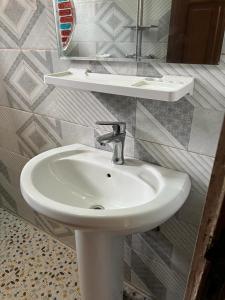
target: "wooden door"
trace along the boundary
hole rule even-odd
[[[206,203],[201,224],[197,243],[186,293],[185,300],[225,300],[225,122],[224,122],[218,147],[217,153],[209,187]]]
[[[220,59],[225,26],[225,0],[172,0],[172,7],[170,29],[167,58],[167,62],[202,64],[218,64]]]

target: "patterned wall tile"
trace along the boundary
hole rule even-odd
[[[17,213],[17,207],[16,200],[18,196],[17,194],[12,191],[11,187],[7,181],[6,183],[5,179],[2,179],[0,175],[0,206],[6,208],[15,213]]]
[[[4,207],[14,212],[18,212],[19,207],[20,207],[19,203],[21,203],[21,197],[19,190],[19,179],[21,170],[24,165],[27,161],[27,159],[21,156],[17,156],[17,159],[15,159],[16,155],[7,151],[6,149],[0,148],[0,163],[1,167],[0,178],[0,206]]]
[[[34,111],[45,99],[52,91],[55,88],[51,86],[46,86],[43,81],[43,74],[53,71],[51,55],[48,51],[33,52],[35,51],[24,51],[22,52],[16,53],[17,55],[16,59],[5,76],[4,79],[5,85],[8,93],[9,101],[11,102],[11,106],[17,108],[30,111]]]
[[[51,118],[43,117],[39,115],[33,115],[28,121],[24,123],[22,127],[17,130],[17,135],[20,139],[24,149],[29,149],[33,155],[32,156],[44,151],[57,147],[74,143],[80,143],[92,146],[94,145],[94,131],[92,128],[65,122]]]
[[[22,154],[20,147],[20,139],[17,135],[16,133],[18,129],[19,128],[30,118],[31,118],[32,114],[30,113],[16,110],[5,107],[0,107],[0,147],[2,147],[11,151]]]
[[[108,1],[96,2],[96,9],[97,13],[95,22],[99,24],[98,25],[112,40],[117,41],[130,41],[132,34],[131,30],[124,28],[127,26],[131,26],[136,24],[136,17],[134,13],[137,9],[137,2],[134,0],[128,0],[123,1]],[[127,13],[127,10],[131,5],[133,9],[130,9],[132,16]]]
[[[173,245],[173,256],[171,259],[171,265],[175,266],[178,273],[183,273],[186,279],[188,275],[188,270],[190,265],[196,241],[198,230],[199,229],[190,224],[183,221],[179,220],[175,217],[173,217],[161,226],[160,229],[163,234]],[[186,268],[183,268],[184,263],[186,266]]]
[[[56,117],[60,119],[80,124],[89,126],[94,127],[97,120],[101,120],[103,118],[107,120],[113,119],[113,115],[108,111],[107,111],[103,105],[99,105],[99,103],[91,92],[76,91],[64,89],[57,89],[57,113]]]
[[[204,205],[205,205],[206,195],[202,194],[198,192],[192,188],[192,189],[188,198],[181,209],[179,211],[176,215],[177,219],[183,221],[188,224],[193,225],[197,229],[200,223],[203,211]]]
[[[6,49],[15,48],[25,48],[29,49],[33,48],[44,49],[51,49],[53,45],[53,39],[54,41],[54,49],[56,44],[55,41],[55,31],[52,20],[53,16],[53,9],[50,13],[49,4],[50,1],[42,0],[28,0],[24,1],[14,0],[7,0],[9,1],[2,0],[0,7],[0,42],[1,48],[8,48]]]
[[[176,170],[185,172],[189,174],[192,180],[192,187],[201,194],[205,194],[207,191],[214,161],[213,157],[210,157],[187,151],[158,144],[147,142],[148,141],[137,140],[136,143],[141,145],[145,151],[145,155],[144,159],[151,162],[152,158],[154,159],[153,164],[156,160],[159,165]],[[135,156],[140,159],[142,159],[142,152],[138,152],[139,148],[135,146]],[[147,157],[147,153],[149,153],[149,157]]]
[[[94,95],[98,100],[106,109],[108,111],[119,121],[121,121],[126,122],[127,126],[127,134],[131,136],[134,136],[135,129],[136,107],[136,99],[131,97],[122,96],[107,94],[97,93],[93,93]],[[103,115],[102,118],[104,117]]]
[[[0,172],[7,181],[10,182],[10,179],[8,171],[6,166],[2,160],[0,162]]]
[[[50,115],[59,119],[84,125],[97,128],[95,124],[97,120],[98,121],[125,121],[127,124],[127,132],[130,137],[134,135],[136,108],[136,99],[130,97],[120,96],[105,94],[86,92],[77,90],[57,89],[56,93],[57,93],[56,103],[57,107],[57,111]],[[111,127],[106,127],[107,131],[111,131]]]
[[[0,146],[4,148],[30,158],[39,153],[49,149],[74,143],[79,143],[94,146],[94,130],[93,128],[59,120],[22,111],[4,107],[0,107]]]
[[[148,266],[149,266],[153,274],[151,274],[152,278],[157,277],[169,293],[176,295],[176,299],[182,299],[183,297],[188,276],[188,272],[197,234],[197,227],[173,217],[167,222],[161,226],[159,231],[150,232],[133,236],[133,241],[132,245],[138,257]],[[152,293],[151,286],[149,288]]]
[[[166,292],[166,288],[163,285],[161,281],[157,278],[149,267],[135,252],[136,251],[132,251],[132,270],[137,274],[140,279],[157,300],[160,300],[165,299]]]
[[[1,168],[0,177],[0,206],[10,210],[17,213],[30,222],[36,225],[40,228],[46,231],[63,242],[70,246],[74,246],[74,233],[70,228],[63,225],[55,221],[40,215],[32,210],[26,203],[22,197],[20,190],[20,176],[23,166],[27,163],[28,159],[22,156],[5,150],[0,147],[0,164]]]
[[[111,57],[123,57],[127,54],[131,54],[135,53],[136,37],[135,32],[125,27],[127,26],[136,25],[137,0],[127,0],[125,1],[94,1],[90,2],[82,1],[75,1],[75,5],[77,13],[77,23],[73,38],[74,42],[73,49],[71,53],[75,56],[96,56],[96,54],[110,54]],[[87,45],[89,45],[88,54],[87,51]]]
[[[148,101],[139,99],[137,104],[136,127],[136,138],[142,139],[183,149],[187,149],[188,144],[189,142],[194,108],[186,99],[182,99],[175,103],[166,103],[158,101]]]
[[[1,42],[3,47],[10,48],[16,48],[21,46],[27,38],[27,34],[29,34],[29,30],[35,22],[38,16],[38,14],[42,12],[44,8],[42,4],[37,8],[39,8],[38,12],[31,3],[35,1],[28,2],[26,1],[23,2],[15,0],[8,1],[2,1],[0,8],[1,11],[0,16],[0,22]]]
[[[191,151],[211,156],[215,156],[222,125],[224,117],[224,112],[220,112],[199,108],[195,108],[194,115],[192,124],[190,140],[188,148],[190,152]]]
[[[187,100],[196,107],[202,107],[208,109],[223,111],[225,110],[225,84],[224,86],[225,78],[225,56],[221,56],[221,61],[218,66],[206,65],[175,64],[169,64],[157,62],[152,62],[153,67],[160,73],[163,75],[172,75],[193,76],[195,79],[195,87],[193,96],[186,96]]]
[[[197,228],[178,220],[174,217],[160,227],[160,231],[149,232],[141,235],[134,235],[133,240],[132,247],[134,250],[137,258],[144,263],[145,267],[149,268],[151,272],[146,279],[142,272],[137,267],[135,271],[132,263],[132,269],[136,274],[141,282],[148,286],[149,291],[151,293],[155,296],[157,292],[154,285],[158,286],[158,281],[162,284],[166,291],[174,295],[175,299],[181,299],[183,298],[188,276],[188,272],[197,234]],[[151,280],[151,285],[146,284],[147,280]],[[133,284],[136,285],[137,283],[135,279],[133,279]],[[165,294],[162,299],[167,299]],[[160,291],[158,297],[162,296]]]

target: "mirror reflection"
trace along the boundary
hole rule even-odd
[[[171,0],[100,0],[79,0],[63,1],[59,0],[56,4],[57,19],[60,49],[61,55],[69,57],[77,57],[81,59],[128,60],[147,59],[162,59],[166,57],[169,28],[171,4]]]
[[[218,64],[220,60],[224,34],[225,22],[225,0],[53,0],[55,7],[55,13],[58,36],[59,53],[61,57],[80,60],[138,61],[148,61],[152,59],[176,63],[211,64]]]

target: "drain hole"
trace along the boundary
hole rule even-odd
[[[93,205],[95,206],[91,206],[90,209],[100,210],[104,210],[105,208],[103,206],[99,205]]]

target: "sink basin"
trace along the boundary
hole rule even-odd
[[[127,160],[125,165],[120,166],[111,164],[111,153],[80,145],[72,145],[51,150],[43,153],[30,160],[23,170],[21,176],[21,188],[24,198],[36,211],[65,223],[73,225],[78,229],[100,230],[124,233],[140,232],[151,229],[159,225],[173,215],[183,204],[190,190],[190,181],[188,175],[132,159]]]
[[[109,300],[122,299],[122,278],[123,236],[130,233],[146,231],[160,225],[173,215],[184,203],[189,193],[191,184],[188,175],[133,159],[127,159],[125,165],[112,165],[111,160],[111,153],[99,150],[82,145],[77,144],[54,149],[43,153],[30,160],[23,169],[21,176],[21,190],[24,198],[33,209],[51,218],[75,227],[75,233],[82,297],[86,300]]]

